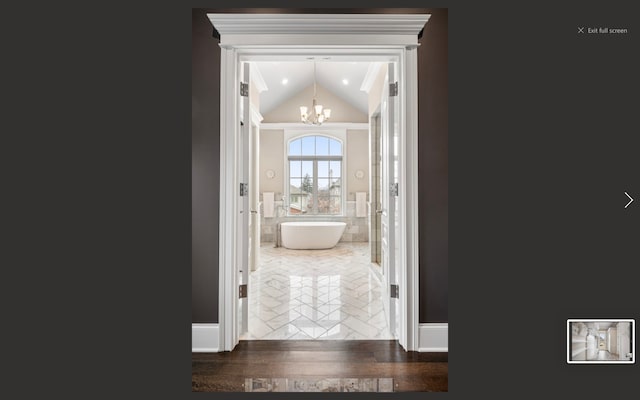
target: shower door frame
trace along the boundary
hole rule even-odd
[[[305,14],[308,24],[302,24],[293,14],[208,14],[212,23],[220,33],[221,60],[220,159],[219,326],[218,351],[231,351],[239,342],[240,333],[237,329],[238,288],[237,281],[238,260],[242,259],[234,240],[238,232],[240,220],[237,214],[237,189],[239,185],[238,166],[241,159],[241,150],[238,145],[241,63],[256,61],[280,61],[310,56],[329,57],[334,61],[343,60],[394,61],[398,67],[399,149],[399,184],[398,191],[399,205],[398,238],[399,264],[396,268],[404,266],[399,283],[399,303],[402,325],[397,340],[406,351],[419,351],[419,340],[418,211],[418,157],[417,148],[418,128],[417,35],[429,18],[429,14],[352,14],[319,15]],[[381,31],[381,24],[385,24],[387,30]],[[262,23],[254,18],[262,18]]]

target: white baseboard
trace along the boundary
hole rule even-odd
[[[419,331],[418,352],[448,352],[448,323],[419,323]]]
[[[420,323],[419,328],[419,352],[448,352],[448,323]],[[219,352],[219,324],[194,323],[192,326],[192,352]]]
[[[192,352],[219,352],[219,323],[192,323]]]

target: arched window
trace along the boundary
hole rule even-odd
[[[331,137],[320,135],[310,135],[296,138],[288,142],[288,172],[289,186],[288,194],[290,215],[302,214],[307,215],[341,215],[343,211],[343,182],[342,178],[343,162],[343,145],[341,141]]]

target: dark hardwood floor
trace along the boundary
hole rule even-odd
[[[264,341],[241,341],[232,352],[212,353],[192,353],[192,391],[202,392],[213,391],[244,391],[243,385],[245,378],[286,378],[303,377],[326,378],[330,377],[351,378],[393,378],[396,392],[417,392],[448,391],[448,353],[429,353],[405,352],[396,341],[378,340],[334,341],[277,341],[268,340]]]

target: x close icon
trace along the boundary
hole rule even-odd
[[[578,27],[578,33],[584,33],[584,27]]]

